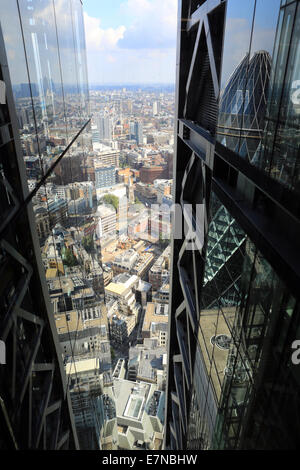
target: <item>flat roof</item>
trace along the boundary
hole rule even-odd
[[[142,330],[145,331],[151,330],[150,329],[152,322],[157,323],[168,323],[169,317],[169,316],[164,314],[159,316],[156,312],[156,304],[152,302],[148,302],[147,304]]]
[[[58,270],[56,269],[58,268],[48,268],[46,271],[46,279],[49,279],[57,277]]]
[[[94,370],[99,370],[99,367],[98,358],[91,358],[93,359],[88,359],[77,361],[68,362],[65,367],[66,373],[68,375],[72,375],[77,373],[86,372]]]
[[[116,404],[117,413],[117,417],[121,417],[135,420],[136,421],[141,421],[146,402],[149,398],[153,385],[145,382],[141,383],[134,382],[127,380],[118,378],[114,380],[114,392]],[[117,424],[122,424],[121,422]]]
[[[124,284],[111,282],[108,286],[105,287],[105,290],[114,294],[116,294],[121,295],[127,288]]]

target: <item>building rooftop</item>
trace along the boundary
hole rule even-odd
[[[97,211],[96,215],[97,215],[101,217],[111,216],[116,215],[116,212],[111,208],[105,205],[99,205],[97,209]]]
[[[95,370],[99,370],[99,359],[97,358],[91,358],[93,359],[88,359],[76,361],[68,362],[65,366],[66,374],[69,375],[75,375],[79,373],[90,372]]]
[[[122,379],[114,379],[114,393],[116,401],[117,417],[121,417],[128,418],[135,421],[141,421],[145,407],[150,395],[151,389],[152,389],[151,384],[145,383],[137,383],[130,381]]]
[[[125,285],[120,283],[111,282],[108,286],[105,287],[105,291],[106,291],[112,294],[122,295],[126,290],[127,289]]]
[[[167,324],[169,319],[168,314],[165,313],[166,311],[165,307],[168,307],[168,305],[164,305],[152,303],[153,302],[148,302],[147,304],[142,330],[145,331],[150,331],[151,325],[153,323],[165,323]]]

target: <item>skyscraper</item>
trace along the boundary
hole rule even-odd
[[[111,141],[112,137],[113,127],[113,120],[108,116],[103,116],[99,115],[97,119],[97,123],[99,134],[99,138],[100,142],[105,141]]]
[[[100,378],[88,368],[80,370],[82,356],[93,358],[100,375],[107,366],[97,360],[107,339],[103,315],[100,315],[102,270],[99,264],[83,247],[91,247],[96,224],[89,220],[80,228],[76,210],[78,199],[74,191],[62,200],[57,197],[58,192],[64,194],[68,183],[82,180],[85,176],[78,173],[84,167],[89,146],[85,133],[90,123],[82,3],[78,0],[2,1],[0,14],[1,94],[0,116],[1,124],[1,196],[1,290],[0,337],[6,347],[6,364],[0,364],[1,384],[0,448],[41,449],[75,449],[87,447],[100,449],[99,439],[102,423],[96,393],[100,392]],[[27,183],[24,163],[29,155],[35,157],[35,169]],[[67,213],[66,199],[73,205],[75,214]],[[89,383],[89,374],[94,376],[94,384]],[[81,349],[75,343],[79,336]],[[38,238],[35,222],[40,228]],[[16,116],[26,116],[18,122]],[[94,338],[89,341],[91,330]],[[65,368],[70,372],[67,378]],[[86,436],[92,436],[90,443]]]
[[[143,127],[141,122],[136,121],[131,121],[133,122],[130,122],[130,138],[136,140],[138,146],[143,144]]]
[[[0,155],[0,188],[1,223],[0,228],[1,245],[0,298],[0,337],[5,345],[5,363],[0,365],[0,449],[78,449],[78,443],[68,389],[62,361],[42,263],[32,207],[28,200],[28,190],[24,162],[22,156],[17,121],[2,32],[0,26],[0,84],[4,92],[1,96],[0,109],[0,130],[1,134]]]
[[[298,344],[300,323],[299,298],[299,244],[300,236],[299,205],[299,69],[300,1],[248,0],[242,3],[235,0],[189,0],[180,4],[177,54],[176,117],[176,138],[174,164],[174,198],[182,210],[176,210],[175,226],[185,226],[184,237],[173,237],[170,297],[169,366],[167,386],[165,449],[296,449],[299,445],[299,364],[293,353]]]

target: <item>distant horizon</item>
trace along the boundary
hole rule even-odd
[[[95,82],[93,83],[89,82],[89,88],[94,87],[114,87],[112,86],[125,88],[128,87],[170,87],[175,88],[175,83],[169,82],[117,82],[115,83],[111,82],[99,83]]]

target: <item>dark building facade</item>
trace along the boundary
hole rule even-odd
[[[68,310],[69,297],[63,302],[60,318],[66,321],[71,354],[65,357],[58,338],[54,306],[47,287],[51,286],[52,278],[46,280],[45,271],[52,263],[56,266],[59,286],[71,279],[63,275],[62,262],[56,249],[41,252],[40,247],[45,247],[42,238],[50,236],[54,247],[63,242],[63,237],[50,229],[58,222],[66,224],[66,203],[56,198],[53,190],[53,178],[62,187],[83,177],[81,163],[85,160],[88,147],[87,130],[89,123],[89,108],[82,4],[80,0],[5,0],[1,3],[0,20],[0,197],[0,344],[5,345],[6,363],[0,365],[0,449],[77,449],[85,446],[78,437],[91,427],[83,409],[90,393],[90,389],[81,390],[75,366],[74,385],[65,370],[68,364],[75,362],[74,339],[70,333]],[[29,187],[26,176],[26,156],[35,157],[35,173],[31,172]],[[34,210],[41,202],[44,212],[35,211],[36,215],[42,217],[43,227],[38,236]],[[85,299],[76,292],[72,300],[81,315]],[[94,298],[92,286],[95,271],[90,269],[87,296]],[[80,291],[81,279],[88,275],[77,269],[76,287]],[[70,394],[76,394],[77,406],[73,412]],[[91,399],[91,407],[97,418],[99,413]],[[101,427],[100,421],[93,431],[96,437]],[[89,444],[99,449],[99,438]],[[78,225],[73,217],[72,229],[79,230]],[[82,422],[78,426],[78,413]]]
[[[217,140],[230,149],[237,152],[242,156],[251,162],[255,156],[260,144],[263,132],[264,121],[265,117],[271,65],[271,59],[270,54],[266,51],[259,51],[254,53],[253,58],[249,58],[248,52],[240,64],[236,69],[225,88],[220,101],[217,134]]]
[[[0,364],[0,450],[17,449],[78,449],[78,444],[71,404],[61,357],[57,335],[47,290],[35,227],[32,206],[25,203],[28,193],[26,174],[18,132],[18,127],[2,33],[0,28],[0,84],[5,90],[1,97],[0,110],[0,214],[0,255],[1,261],[0,280],[0,337],[5,347],[5,361]]]
[[[174,199],[183,210],[175,213],[175,227],[183,225],[185,237],[172,238],[172,258],[170,291],[169,360],[166,415],[165,449],[296,449],[300,443],[299,395],[300,389],[300,365],[293,354],[300,336],[299,286],[300,270],[299,140],[299,72],[300,1],[261,0],[240,2],[234,0],[180,1],[178,28],[176,104],[176,137],[174,163]],[[193,209],[183,211],[187,203]]]

